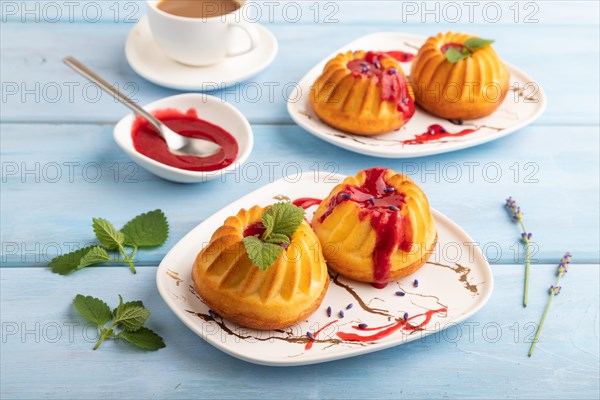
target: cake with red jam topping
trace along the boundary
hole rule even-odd
[[[321,304],[329,283],[329,277],[319,241],[302,214],[296,219],[297,227],[285,240],[282,233],[267,235],[264,215],[267,209],[255,205],[249,210],[241,209],[236,216],[229,217],[214,233],[209,243],[198,255],[192,268],[192,277],[196,291],[213,312],[233,322],[246,327],[263,330],[285,328],[305,319]],[[278,219],[288,230],[289,222],[279,203],[279,209],[274,218],[276,224]],[[276,249],[280,253],[264,264],[258,262],[269,258]],[[270,233],[277,232],[277,227],[269,226]],[[255,243],[254,248],[245,242]]]
[[[361,171],[354,177],[349,177],[333,189],[329,196],[323,200],[313,217],[312,226],[321,243],[324,255],[330,269],[346,277],[359,281],[372,283],[376,287],[384,287],[387,283],[411,274],[424,265],[437,241],[436,225],[427,198],[423,192],[409,177],[384,168],[373,168]]]
[[[454,120],[476,119],[484,117],[494,112],[501,104],[509,90],[509,73],[505,65],[491,46],[492,40],[481,39],[471,34],[447,32],[429,38],[420,49],[412,65],[411,78],[417,104],[428,112],[442,118]]]
[[[327,124],[337,129],[360,135],[376,135],[396,130],[408,122],[415,112],[414,96],[405,76],[397,60],[385,53],[357,51],[339,54],[327,63],[322,73],[311,88],[310,101],[316,115]]]

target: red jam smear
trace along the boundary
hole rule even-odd
[[[298,198],[292,202],[292,204],[298,207],[305,209],[305,210],[313,206],[318,205],[322,202],[322,199],[312,198]]]
[[[450,137],[458,137],[467,135],[475,132],[479,130],[479,128],[473,129],[465,129],[461,131],[453,133],[448,132],[445,128],[438,124],[435,124],[428,127],[427,132],[417,135],[414,139],[406,140],[402,141],[402,144],[423,144],[423,143],[441,140]]]
[[[412,331],[422,328],[429,323],[433,315],[447,312],[447,308],[441,308],[436,310],[430,310],[424,313],[413,316],[409,318],[400,320],[396,323],[374,328],[360,328],[357,326],[352,326],[353,329],[364,331],[378,331],[380,332],[365,336],[350,332],[338,332],[337,335],[340,339],[347,341],[362,342],[370,342],[382,339],[399,330]],[[422,317],[424,317],[423,321],[418,324],[409,324],[409,322]]]
[[[416,56],[415,54],[407,52],[399,51],[386,51],[385,53],[400,62],[409,62],[413,60]]]
[[[408,83],[403,74],[395,68],[384,68],[380,61],[390,53],[376,52],[367,52],[364,59],[355,59],[348,62],[347,67],[356,78],[366,77],[370,79],[375,79],[377,83],[381,85],[382,89],[381,100],[384,101],[395,103],[397,109],[402,115],[404,120],[407,120],[414,115],[416,108],[414,102],[409,93]]]
[[[445,55],[448,49],[452,48],[456,50],[461,53],[463,52],[464,47],[462,44],[456,43],[447,43],[442,46],[440,50],[442,54],[444,54]]]
[[[254,236],[258,238],[262,238],[263,235],[266,230],[266,229],[262,223],[263,222],[256,222],[246,227],[246,228],[243,233],[244,238],[245,237]]]
[[[172,130],[186,137],[205,139],[218,144],[223,148],[217,153],[208,157],[200,157],[174,154],[170,152],[164,140],[152,126],[141,117],[136,118],[133,123],[131,133],[134,147],[138,152],[163,164],[180,169],[192,171],[215,171],[231,165],[235,160],[238,154],[238,143],[232,135],[220,127],[199,118],[195,109],[189,109],[186,113],[173,109],[156,110],[152,114]]]
[[[314,341],[321,332],[325,329],[334,324],[338,322],[338,320],[333,320],[335,321],[330,322],[324,326],[320,329],[316,331],[313,335],[313,339],[309,340],[306,344],[305,347],[305,351],[307,351],[311,349],[313,345]]]
[[[397,248],[409,253],[413,243],[410,226],[410,220],[400,212],[405,204],[405,194],[388,185],[385,180],[385,176],[388,170],[383,168],[373,168],[365,171],[366,177],[364,184],[360,186],[354,186],[348,185],[330,200],[327,210],[320,217],[321,224],[332,213],[337,206],[347,201],[351,201],[357,204],[361,210],[359,216],[360,220],[369,217],[371,225],[376,233],[376,244],[372,255],[373,263],[373,286],[377,288],[384,288],[389,280],[391,267],[391,256]]]

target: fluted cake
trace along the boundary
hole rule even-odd
[[[291,237],[289,245],[282,245],[283,250],[274,263],[264,270],[259,269],[250,259],[244,246],[243,239],[249,236],[261,237],[265,230],[261,222],[261,218],[266,209],[255,205],[249,210],[242,209],[234,216],[227,218],[223,225],[215,231],[209,243],[198,255],[193,266],[192,277],[196,291],[212,310],[223,317],[242,326],[264,330],[284,328],[303,320],[319,306],[326,292],[329,282],[327,269],[319,241],[307,222],[303,220]]]
[[[322,73],[311,87],[310,102],[315,112],[320,119],[334,128],[361,135],[375,135],[397,130],[413,116],[415,109],[413,93],[398,62],[392,57],[380,52],[349,51],[338,55],[327,63]]]
[[[431,212],[428,200],[423,192],[409,177],[384,168],[374,168],[361,171],[354,177],[349,177],[334,188],[327,198],[322,201],[314,215],[312,225],[321,243],[329,268],[351,279],[371,283],[377,287],[383,287],[389,282],[411,274],[424,265],[437,241],[436,224]]]
[[[482,118],[494,112],[501,104],[509,89],[509,72],[493,48],[489,45],[470,51],[465,48],[465,42],[477,36],[464,33],[447,32],[429,38],[419,51],[412,65],[411,74],[411,80],[415,93],[415,98],[418,105],[430,113],[445,119],[461,120]],[[459,54],[469,55],[454,62],[449,60],[446,54],[451,49]]]

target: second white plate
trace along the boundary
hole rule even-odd
[[[346,177],[334,174],[315,173],[298,179],[283,179],[270,184],[229,205],[204,221],[185,236],[164,257],[157,270],[157,284],[160,295],[180,320],[210,344],[227,353],[244,360],[264,365],[285,366],[311,364],[360,355],[413,341],[459,323],[477,312],[489,300],[493,287],[493,278],[491,269],[473,240],[458,226],[439,212],[433,211],[438,231],[438,243],[428,263],[411,276],[389,284],[385,289],[375,289],[371,285],[352,281],[336,275],[332,276],[329,288],[321,306],[305,321],[285,330],[259,331],[240,327],[212,313],[194,290],[191,274],[193,262],[203,247],[208,244],[213,232],[231,215],[235,215],[241,208],[249,208],[257,204],[264,206],[280,201],[306,197],[323,198]],[[402,321],[408,312],[409,324],[420,326],[416,330]],[[358,324],[368,324],[368,330],[359,329]],[[314,208],[307,211],[307,218],[311,220]],[[331,318],[326,313],[327,307],[333,308]],[[306,335],[310,331],[315,337],[314,342]],[[413,283],[415,278],[419,283],[417,288]],[[401,290],[405,296],[395,295]]]
[[[410,121],[399,130],[378,136],[368,137],[355,135],[340,131],[322,122],[314,113],[309,101],[310,88],[321,73],[326,63],[338,53],[353,50],[391,51],[396,50],[415,54],[426,40],[424,36],[393,32],[371,34],[360,38],[342,47],[324,59],[306,74],[289,97],[288,111],[292,119],[307,131],[325,141],[354,152],[383,158],[407,158],[424,156],[448,152],[471,147],[501,138],[533,122],[542,114],[546,106],[546,98],[541,86],[528,75],[510,64],[506,64],[511,76],[509,92],[500,107],[490,116],[477,120],[465,121],[461,124],[436,117],[419,108]],[[478,129],[473,133],[458,137],[446,137],[442,140],[411,144],[404,142],[427,132],[429,127],[436,124],[440,125],[450,133],[456,133],[466,129]],[[411,62],[401,64],[406,75],[410,74]]]

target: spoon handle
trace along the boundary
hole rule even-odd
[[[108,93],[112,95],[115,99],[128,107],[137,114],[141,116],[155,127],[162,136],[162,123],[148,112],[136,104],[135,102],[88,68],[72,56],[68,56],[63,59],[64,63]]]

